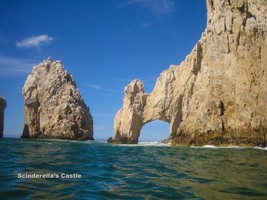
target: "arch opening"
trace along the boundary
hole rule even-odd
[[[170,124],[167,122],[166,122],[159,120],[155,120],[144,125],[141,130],[140,133],[138,141],[141,142],[159,142],[166,141],[170,136]]]

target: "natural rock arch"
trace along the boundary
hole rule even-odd
[[[207,0],[208,20],[207,26],[201,38],[191,52],[179,66],[171,65],[169,69],[161,73],[152,92],[148,94],[144,93],[144,87],[140,80],[133,80],[125,89],[122,109],[117,112],[114,124],[114,131],[115,137],[113,142],[120,143],[137,143],[142,126],[152,120],[159,119],[170,123],[170,134],[172,138],[172,144],[181,145],[201,145],[205,144],[220,145],[235,145],[266,146],[267,124],[267,44],[267,2],[255,0]]]
[[[138,142],[142,141],[143,142],[149,142],[162,141],[166,143],[169,141],[170,137],[170,123],[162,121],[163,120],[153,120],[143,125],[139,135]]]
[[[144,93],[144,87],[143,83],[139,80],[133,80],[125,89],[124,94],[123,105],[123,109],[119,110],[115,117],[115,122],[114,126],[115,130],[115,143],[137,143],[139,138],[142,127],[147,124],[153,121],[158,120],[169,123],[170,125],[170,137],[177,128],[182,118],[182,113],[181,115],[180,109],[169,109],[170,104],[169,100],[166,95],[164,99],[162,96],[158,95],[158,91],[160,93],[165,90],[163,87],[161,92],[161,90],[155,91],[150,94]],[[178,107],[181,107],[182,100],[182,96],[179,96],[176,102],[177,102]],[[168,84],[163,85],[169,85]]]

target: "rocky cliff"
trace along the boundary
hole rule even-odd
[[[123,102],[123,106],[116,115],[114,125],[115,137],[113,142],[120,143],[137,143],[141,128],[145,124],[158,119],[169,123],[171,140],[173,145],[202,145],[206,144],[223,145],[266,146],[267,128],[267,11],[267,0],[207,0],[208,19],[206,29],[192,51],[179,66],[171,65],[169,69],[161,73],[152,92],[148,94],[144,93],[144,87],[140,80],[134,80],[126,87]]]
[[[52,61],[49,57],[47,60],[34,67],[31,74],[28,77],[22,90],[24,97],[24,127],[22,135],[23,138],[48,138],[71,139],[80,139],[89,140],[93,139],[93,120],[88,107],[87,107],[82,98],[71,75],[66,71],[60,61]]]
[[[4,111],[7,105],[7,103],[4,97],[0,96],[0,138],[4,137],[3,136],[4,126]]]

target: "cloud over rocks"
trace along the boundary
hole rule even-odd
[[[108,88],[104,88],[100,85],[90,84],[91,85],[87,85],[87,87],[92,89],[104,92],[115,93],[123,93],[123,90],[112,89]]]
[[[32,60],[28,60],[17,58],[12,57],[8,57],[0,55],[0,77],[5,77],[16,76],[25,75],[31,72],[32,68],[33,67],[35,62]]]
[[[24,39],[20,42],[17,42],[17,47],[20,48],[27,48],[38,47],[48,45],[54,40],[54,38],[48,35],[38,35],[40,36],[36,36],[28,37]]]
[[[136,5],[140,6],[143,8],[149,9],[154,15],[160,17],[158,16],[169,14],[173,12],[174,10],[175,1],[173,0],[128,0],[127,2],[120,6],[124,7],[127,6]]]

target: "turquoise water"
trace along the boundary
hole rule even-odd
[[[209,148],[175,147],[166,146],[155,143],[144,143],[132,146],[107,144],[103,142],[78,142],[59,140],[15,139],[0,139],[0,199],[243,199],[267,199],[267,149],[245,148]],[[44,176],[32,178],[28,176]],[[74,176],[67,179],[66,176]]]

